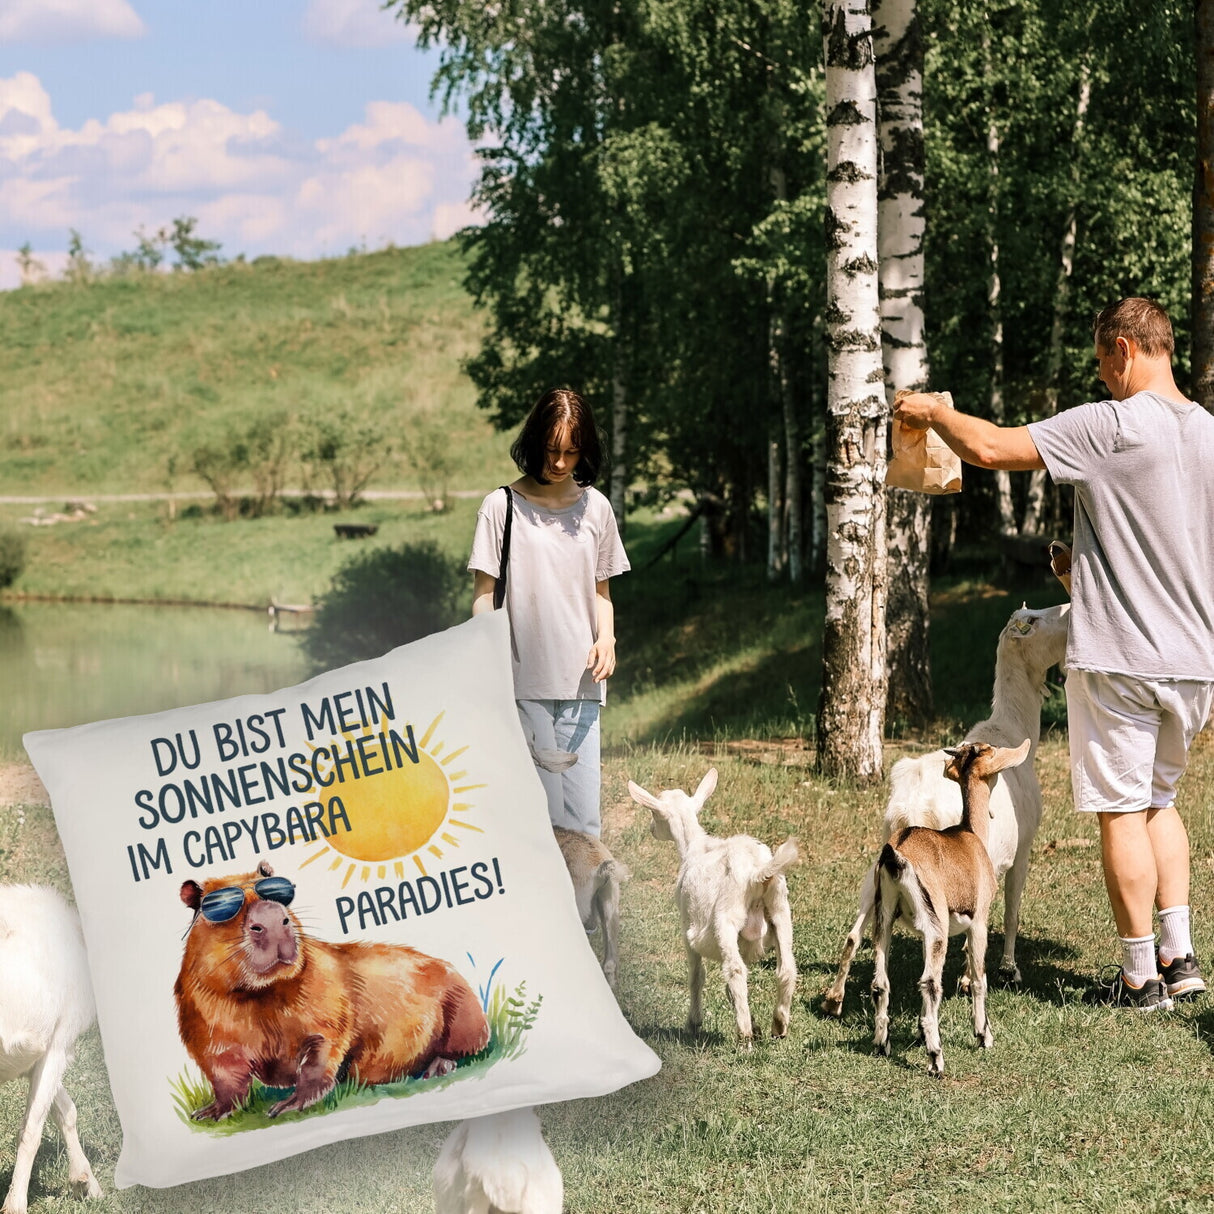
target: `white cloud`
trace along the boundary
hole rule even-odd
[[[362,121],[312,143],[293,135],[263,109],[242,113],[210,99],[158,103],[151,94],[138,95],[128,110],[89,119],[76,129],[59,126],[48,94],[35,75],[25,72],[0,81],[0,244],[15,248],[28,239],[44,262],[65,248],[69,227],[79,230],[98,261],[133,248],[136,228],[155,231],[182,214],[198,217],[198,235],[222,243],[222,255],[276,253],[306,258],[343,253],[351,246],[407,245],[445,236],[476,218],[467,203],[476,168],[464,130],[454,118],[434,122],[407,103],[379,101],[366,105]],[[10,286],[14,272],[0,265],[0,281]]]
[[[0,43],[31,42],[64,42],[85,41],[100,38],[138,38],[147,32],[146,25],[126,0],[0,0]]]
[[[403,42],[414,42],[417,28],[398,19],[393,11],[385,11],[378,0],[311,0],[303,19],[303,31],[312,40],[344,47],[372,48]]]

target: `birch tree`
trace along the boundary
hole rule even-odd
[[[873,13],[881,161],[878,191],[879,278],[883,357],[887,400],[891,407],[896,390],[927,388],[929,374],[922,300],[924,276],[924,139],[922,105],[923,51],[916,0],[876,0]],[[887,489],[887,710],[903,719],[922,722],[931,715],[932,695],[928,640],[929,632],[928,569],[930,549],[930,497],[899,489]]]
[[[869,0],[824,0],[827,134],[827,325],[828,355],[826,612],[823,639],[823,674],[818,716],[817,759],[823,773],[868,779],[881,777],[885,692],[885,451],[888,411],[884,395],[878,282],[876,85]]]

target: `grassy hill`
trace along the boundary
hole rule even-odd
[[[376,488],[417,488],[416,477],[401,452],[418,429],[442,419],[457,465],[451,488],[477,488],[494,482],[490,467],[504,463],[504,445],[474,404],[474,388],[460,370],[461,360],[477,348],[481,324],[462,285],[464,264],[456,246],[449,242],[306,263],[272,258],[230,264],[194,274],[138,275],[79,286],[55,282],[0,294],[0,342],[5,352],[5,373],[0,384],[0,484],[7,495],[67,495],[201,490],[206,486],[188,471],[188,451],[261,413],[285,411],[297,417],[344,412],[379,420],[392,438],[393,455],[374,480]]]

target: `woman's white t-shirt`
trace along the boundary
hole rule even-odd
[[[588,486],[574,504],[557,510],[538,505],[512,489],[513,515],[505,604],[511,624],[516,699],[605,699],[605,683],[596,685],[585,663],[597,635],[596,584],[631,569],[608,498],[596,489]],[[468,569],[498,578],[506,513],[506,494],[500,488],[486,496],[478,512]]]

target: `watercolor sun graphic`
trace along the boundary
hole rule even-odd
[[[434,737],[445,713],[438,713],[416,745],[417,763],[407,760],[391,770],[337,785],[351,828],[326,837],[323,846],[303,859],[300,868],[330,856],[329,871],[346,867],[341,884],[344,889],[356,876],[363,881],[406,876],[408,860],[420,875],[427,875],[426,856],[442,859],[446,848],[459,848],[463,832],[482,833],[482,828],[465,818],[476,806],[464,798],[486,784],[465,782],[471,777],[458,760],[469,749],[466,745],[444,753],[444,743]],[[357,744],[358,733],[346,731],[342,737]],[[361,732],[365,738],[373,735],[369,726]]]

